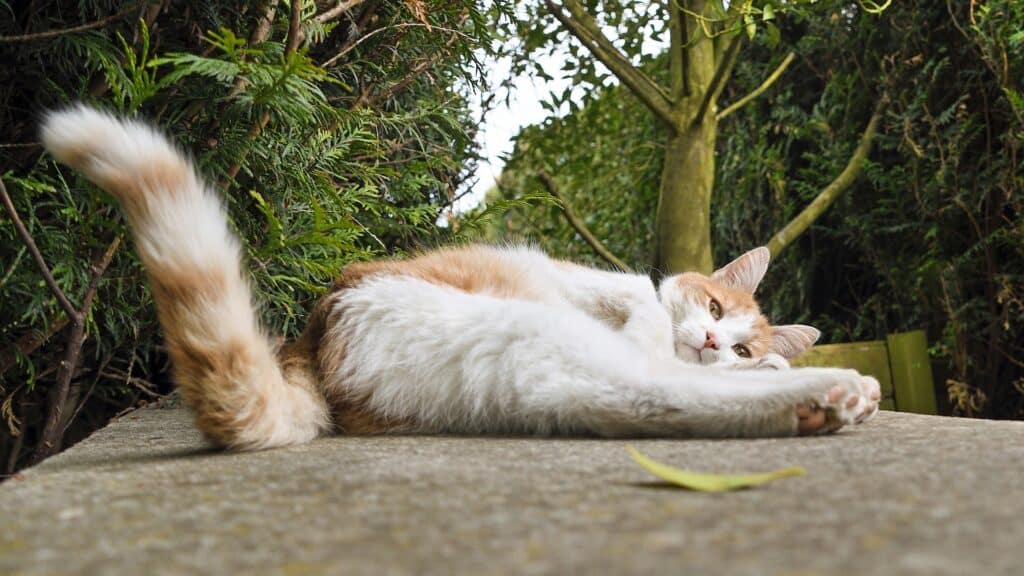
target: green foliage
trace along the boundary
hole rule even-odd
[[[64,29],[124,13],[98,28],[1,43],[0,175],[61,288],[77,304],[89,283],[90,267],[113,239],[127,234],[111,199],[41,153],[34,134],[40,112],[78,99],[156,120],[193,155],[205,174],[223,190],[232,221],[243,240],[266,321],[275,333],[295,335],[313,301],[347,262],[458,240],[452,228],[437,227],[439,216],[465,186],[476,157],[473,125],[464,94],[482,85],[478,55],[492,43],[488,17],[473,2],[455,2],[427,10],[421,1],[368,2],[326,23],[313,20],[327,4],[303,1],[302,44],[294,53],[287,50],[288,3],[166,1],[147,4],[101,0],[74,2],[52,0],[27,4],[0,2],[0,37]],[[0,474],[20,464],[36,440],[64,342],[64,317],[4,213],[0,220],[0,394]],[[87,340],[67,411],[76,413],[68,436],[79,437],[125,406],[167,390],[154,310],[129,241],[114,256],[89,315]],[[271,13],[271,26],[260,33],[259,20]],[[498,2],[493,9],[500,14],[508,8]]]
[[[494,192],[494,196],[519,199],[525,193],[546,193],[536,175],[543,169],[551,174],[572,207],[610,251],[629,264],[644,266],[652,260],[652,218],[656,204],[663,152],[661,130],[647,109],[621,86],[604,89],[582,108],[566,116],[549,118],[543,125],[527,127],[516,138],[516,147],[501,176],[501,189]],[[536,242],[553,254],[600,266],[607,266],[565,221],[557,205],[522,207],[507,211],[491,234],[526,238]]]
[[[939,384],[948,384],[952,412],[1024,418],[1024,230],[1021,223],[1021,146],[1024,139],[1024,3],[999,0],[971,6],[920,1],[891,4],[879,18],[870,3],[823,0],[771,18],[779,36],[761,34],[742,53],[721,101],[728,104],[753,90],[777,66],[783,52],[793,49],[799,57],[777,84],[720,125],[713,215],[715,260],[721,263],[749,248],[766,242],[842,171],[883,91],[892,99],[862,177],[827,213],[774,263],[759,296],[770,315],[783,322],[806,321],[823,328],[826,342],[874,339],[896,331],[927,328]],[[660,129],[647,111],[620,85],[591,91],[581,108],[521,132],[502,181],[503,198],[541,189],[535,173],[546,167],[593,232],[621,258],[642,268],[650,259],[650,243],[660,166]],[[491,234],[535,236],[553,252],[599,262],[554,208],[510,211]],[[647,59],[644,68],[655,73],[665,68],[665,59]]]
[[[890,6],[881,21],[849,13],[841,2],[824,3],[830,17],[790,22],[783,34],[799,38],[797,47],[804,60],[803,71],[793,72],[785,90],[774,91],[743,111],[723,133],[721,191],[714,216],[720,239],[716,247],[719,258],[765,239],[814,197],[842,169],[879,94],[872,79],[881,78],[892,101],[863,178],[776,263],[761,296],[775,315],[788,320],[802,317],[821,327],[832,341],[873,338],[895,331],[927,327],[940,382],[947,385],[953,412],[1024,418],[1021,361],[1024,355],[1020,297],[1024,291],[1024,232],[1020,224],[1020,194],[1024,173],[1019,159],[1024,125],[1020,104],[1014,102],[1024,65],[1024,52],[1011,46],[1023,23],[1020,3],[993,1],[971,16],[967,5],[958,8],[939,3],[916,2]],[[748,87],[771,67],[753,58],[740,64],[738,74]],[[765,206],[764,210],[750,211],[748,205]]]

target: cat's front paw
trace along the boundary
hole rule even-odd
[[[838,384],[830,389],[822,396],[800,404],[795,408],[798,419],[798,435],[826,434],[834,432],[847,425],[864,423],[872,418],[877,412],[881,395],[879,382],[874,378],[869,376],[862,376],[848,383]]]
[[[775,353],[768,353],[756,360],[755,369],[787,370],[791,368],[790,365],[786,359],[780,355]]]

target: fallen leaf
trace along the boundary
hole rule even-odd
[[[732,491],[751,487],[784,477],[805,475],[806,470],[801,467],[790,467],[764,473],[732,475],[712,474],[692,472],[657,462],[645,456],[633,447],[628,447],[631,456],[638,464],[659,478],[677,486],[695,491],[708,492],[719,492]]]

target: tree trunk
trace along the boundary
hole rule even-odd
[[[713,107],[716,95],[716,72],[723,57],[715,48],[715,39],[705,34],[701,18],[712,19],[723,10],[719,0],[684,0],[669,6],[671,43],[670,51],[671,93],[673,104],[671,127],[666,142],[658,205],[655,221],[655,270],[664,275],[689,271],[711,272],[713,266],[710,229],[710,205],[715,175],[715,145],[717,126]]]
[[[713,267],[710,228],[710,206],[715,174],[715,146],[718,124],[709,115],[699,126],[669,135],[666,146],[656,221],[656,267],[663,275],[691,271],[710,273]]]

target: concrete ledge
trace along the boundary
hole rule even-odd
[[[747,441],[697,441],[420,437],[328,438],[297,448],[246,454],[221,454],[207,450],[182,409],[133,412],[66,452],[0,486],[0,574],[507,574],[627,573],[646,574],[1020,574],[1024,567],[1024,423],[965,420],[883,412],[873,423],[832,437]],[[662,461],[700,471],[757,471],[792,465],[806,466],[808,474],[744,492],[710,495],[660,488],[626,454],[627,443]]]

